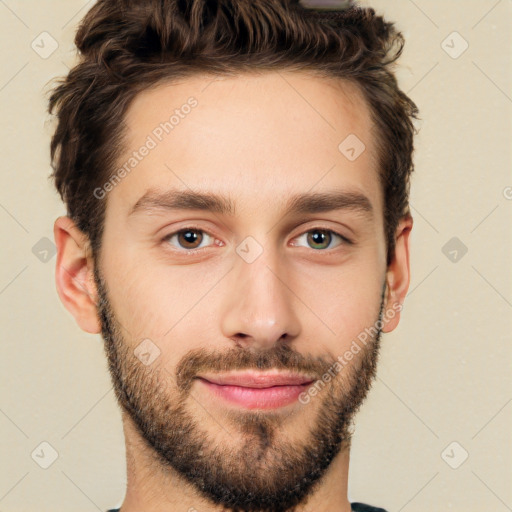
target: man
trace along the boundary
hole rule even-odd
[[[57,111],[58,123],[51,145],[55,182],[69,213],[56,221],[54,231],[58,251],[56,279],[59,296],[84,331],[102,334],[116,396],[121,407],[127,457],[127,488],[121,512],[213,511],[380,511],[384,509],[349,501],[347,493],[351,423],[374,378],[381,334],[395,329],[409,284],[409,235],[413,225],[408,204],[416,105],[400,91],[389,65],[401,55],[402,35],[372,10],[353,6],[335,11],[303,6],[296,1],[254,0],[193,1],[163,0],[99,0],[84,18],[75,39],[82,59],[51,95],[50,112]]]

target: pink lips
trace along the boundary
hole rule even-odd
[[[237,373],[202,375],[197,379],[203,384],[216,396],[220,397],[236,405],[251,409],[273,409],[293,403],[298,397],[315,379],[308,376],[303,376],[295,374],[283,373],[243,372],[245,373]]]

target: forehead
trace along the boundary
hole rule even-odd
[[[110,201],[117,202],[128,210],[148,188],[189,188],[233,196],[244,200],[244,204],[259,207],[267,197],[280,197],[313,189],[319,192],[342,186],[365,192],[378,209],[381,201],[375,149],[373,125],[368,107],[358,87],[351,82],[323,78],[309,73],[285,71],[267,71],[229,77],[195,76],[172,83],[163,83],[137,95],[126,113],[125,150],[118,163],[119,167],[126,163],[132,154],[144,145],[153,146],[111,193]]]

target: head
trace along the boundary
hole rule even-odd
[[[67,216],[56,221],[57,285],[61,299],[85,332],[102,333],[114,385],[127,431],[164,475],[175,473],[203,497],[235,510],[285,510],[304,501],[350,441],[350,422],[367,393],[375,373],[381,333],[395,329],[409,283],[409,234],[413,224],[408,204],[416,106],[399,88],[391,67],[402,51],[403,38],[393,25],[371,10],[354,6],[334,12],[305,7],[295,1],[255,1],[99,0],[85,17],[75,37],[81,60],[52,92],[49,109],[59,118],[51,146],[55,183],[67,207]],[[241,370],[296,373],[307,377],[300,399],[281,407],[241,407],[216,395],[202,377]]]

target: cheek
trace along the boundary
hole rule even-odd
[[[325,269],[317,273],[313,280],[310,275],[308,280],[303,282],[301,286],[302,290],[301,297],[308,297],[306,303],[313,312],[329,329],[321,329],[326,335],[325,340],[332,339],[337,344],[349,345],[364,329],[374,325],[378,318],[381,303],[384,272],[374,261],[370,264],[361,257],[341,267]]]
[[[110,288],[109,295],[116,317],[125,329],[126,342],[135,347],[144,339],[150,339],[159,347],[165,360],[178,361],[182,355],[192,349],[204,346],[204,333],[211,330],[214,314],[215,295],[208,292],[218,280],[219,269],[206,269],[204,265],[179,266],[173,267],[162,262],[149,261],[134,257],[130,260],[127,256],[124,265],[110,263],[109,274],[106,278]],[[111,262],[121,261],[112,257]]]

